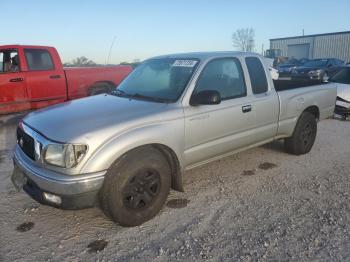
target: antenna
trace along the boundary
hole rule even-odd
[[[114,36],[114,37],[111,44],[108,55],[106,62],[105,60],[105,64],[106,66],[109,62],[109,61],[111,54],[112,49],[116,39],[116,36]]]

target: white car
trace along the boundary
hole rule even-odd
[[[270,58],[266,58],[265,56],[264,60],[265,64],[269,71],[272,79],[274,80],[278,80],[279,78],[279,73],[277,69],[273,68],[273,62],[274,60]]]
[[[337,83],[337,97],[335,110],[335,114],[339,115],[344,119],[348,119],[350,115],[350,66],[347,66],[333,76],[329,81],[332,82]]]

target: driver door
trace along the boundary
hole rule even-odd
[[[0,51],[0,114],[5,114],[13,112],[26,110],[30,109],[30,104],[28,103],[28,99],[26,89],[24,73],[21,70],[21,68],[18,50],[14,49],[4,49]]]
[[[185,152],[186,166],[191,166],[223,154],[231,152],[242,147],[246,146],[251,142],[254,135],[255,113],[252,109],[251,104],[252,99],[249,94],[248,96],[241,63],[237,58],[230,57],[228,58],[217,58],[208,62],[198,79],[192,95],[205,90],[215,90],[219,92],[222,100],[221,104],[192,106],[185,107]]]

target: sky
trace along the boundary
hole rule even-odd
[[[287,1],[247,0],[243,1],[225,0],[143,0],[84,0],[0,0],[0,8],[2,15],[1,24],[0,45],[13,44],[47,45],[56,47],[61,56],[63,62],[68,62],[79,56],[85,56],[94,61],[102,64],[107,61],[109,51],[113,41],[109,63],[131,62],[137,59],[142,60],[153,56],[171,53],[198,51],[218,51],[237,50],[232,44],[232,33],[238,29],[252,27],[255,31],[255,51],[261,53],[263,44],[264,49],[269,48],[269,39],[276,38],[301,35],[304,28],[305,35],[331,32],[350,31],[350,0],[327,1],[323,0],[299,0]]]

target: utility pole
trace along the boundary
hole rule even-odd
[[[302,36],[304,36],[304,29],[302,29]]]
[[[116,36],[114,36],[114,37],[111,44],[108,55],[106,62],[105,60],[105,65],[109,64],[109,61],[112,49],[116,39]]]

